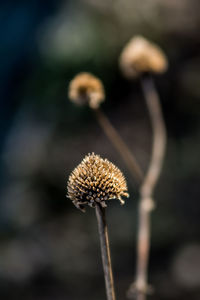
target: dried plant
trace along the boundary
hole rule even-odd
[[[123,50],[120,57],[119,61],[120,65],[122,71],[126,77],[131,78],[137,77],[142,74],[146,72],[161,73],[165,72],[168,66],[167,58],[164,53],[160,47],[141,36],[136,36],[130,40]]]
[[[128,197],[126,180],[121,171],[112,163],[106,159],[102,159],[99,155],[93,153],[87,155],[83,160],[72,172],[69,178],[68,185],[68,196],[72,201],[76,207],[84,211],[84,206],[88,205],[95,208],[98,225],[100,239],[102,259],[103,265],[106,288],[107,300],[116,300],[115,294],[111,262],[108,234],[105,213],[105,209],[107,201],[113,199],[119,199],[120,203],[124,205],[124,201],[121,197]]]
[[[86,72],[82,72],[76,76],[75,77],[70,83],[69,90],[69,99],[79,105],[83,105],[87,104],[92,108],[94,109],[99,107],[102,101],[103,103],[105,96],[104,92],[104,88],[101,81],[97,78],[91,74]]]
[[[100,104],[104,99],[105,97],[103,85],[100,80],[91,74],[87,73],[80,73],[72,80],[69,86],[69,99],[75,103],[81,105],[88,105],[92,109],[95,114],[97,120],[106,135],[117,150],[126,164],[130,172],[134,179],[139,183],[141,182],[143,177],[143,173],[138,163],[134,156],[129,149],[109,120],[101,109]]]
[[[148,266],[150,243],[150,213],[154,207],[153,193],[157,182],[159,178],[163,162],[166,144],[166,131],[158,94],[155,87],[152,79],[149,73],[161,73],[167,70],[168,64],[166,56],[158,46],[139,36],[137,36],[130,41],[124,49],[120,57],[120,66],[125,76],[132,79],[141,74],[141,83],[149,114],[152,126],[153,135],[153,139],[150,163],[140,188],[139,220],[137,250],[137,265],[136,280],[130,287],[128,294],[131,297],[136,295],[138,300],[146,300],[146,294],[151,290],[148,285]]]
[[[120,203],[124,205],[124,201],[121,197],[123,196],[128,197],[126,181],[121,171],[112,163],[106,159],[102,159],[99,155],[93,153],[87,155],[79,165],[74,169],[69,178],[68,185],[68,196],[73,202],[76,207],[84,211],[84,206],[87,204],[92,207],[95,207],[98,202],[102,207],[106,207],[106,201],[113,199],[119,199]]]

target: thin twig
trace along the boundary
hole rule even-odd
[[[116,130],[112,125],[109,120],[100,108],[96,109],[94,109],[95,114],[98,121],[104,132],[117,150],[126,164],[130,172],[133,177],[137,182],[137,183],[141,183],[143,178],[143,172],[132,153],[131,152]]]
[[[100,239],[101,251],[102,259],[104,274],[106,288],[107,300],[114,300],[116,299],[115,295],[113,277],[111,262],[110,250],[109,243],[107,226],[106,221],[105,212],[105,208],[102,208],[100,204],[96,204],[96,209],[95,207],[99,233]]]
[[[136,300],[146,300],[146,295],[150,290],[148,283],[148,267],[150,243],[150,213],[154,207],[154,203],[153,198],[154,189],[159,178],[163,163],[166,145],[166,130],[161,108],[158,94],[155,87],[152,79],[149,74],[149,76],[142,79],[142,87],[149,114],[152,127],[153,135],[152,152],[150,161],[148,169],[140,189],[139,218],[138,236],[137,247],[137,268],[136,279],[135,283],[130,286],[129,295],[136,294]]]

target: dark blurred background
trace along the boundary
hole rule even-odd
[[[143,169],[147,168],[151,146],[151,129],[144,101],[138,80],[132,83],[125,80],[118,69],[118,57],[125,43],[135,34],[141,34],[159,44],[169,57],[169,69],[166,74],[154,77],[160,95],[168,132],[168,144],[164,168],[155,195],[157,206],[152,216],[152,243],[149,272],[149,280],[155,287],[155,294],[149,299],[195,300],[200,299],[200,166],[199,162],[200,144],[200,35],[199,0],[104,0],[48,1],[31,0],[27,1],[0,1],[0,97],[1,101],[0,120],[0,256],[0,298],[10,300],[64,300],[105,299],[104,283],[94,209],[88,208],[86,215],[77,210],[65,196],[67,180],[71,171],[87,153],[93,151],[117,164],[126,175],[131,196],[122,208],[117,201],[112,201],[107,209],[113,265],[118,299],[125,299],[125,293],[135,274],[135,247],[137,223],[138,190],[120,157],[107,139],[88,108],[75,107],[67,98],[68,83],[79,71],[89,71],[101,78],[104,83],[107,97],[103,109],[137,157]]]

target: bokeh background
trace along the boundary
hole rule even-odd
[[[154,77],[160,96],[168,133],[168,146],[163,171],[155,195],[157,207],[152,216],[152,242],[149,272],[149,279],[156,289],[150,299],[195,300],[200,299],[200,190],[199,186],[200,172],[199,156],[200,152],[200,35],[199,0],[75,0],[67,1],[51,0],[7,1],[0,1],[0,96],[1,102],[0,123],[0,298],[10,300],[64,300],[105,299],[104,283],[94,209],[88,208],[86,215],[75,209],[70,200],[65,197],[67,179],[71,171],[87,153],[93,151],[109,159],[119,166],[126,175],[131,196],[122,208],[117,201],[112,201],[107,210],[116,288],[119,300],[125,298],[125,293],[135,274],[135,247],[137,223],[138,188],[131,178],[123,162],[102,131],[89,108],[75,107],[67,98],[69,80],[79,71],[89,71],[101,78],[104,83],[107,97],[103,109],[137,157],[143,169],[147,168],[151,146],[151,129],[139,83],[125,81],[118,68],[118,57],[125,43],[135,34],[141,34],[159,44],[169,57],[169,69],[166,74]]]

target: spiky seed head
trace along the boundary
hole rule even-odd
[[[92,207],[95,207],[98,202],[102,207],[106,207],[106,201],[113,199],[119,199],[120,203],[124,205],[124,201],[121,197],[123,196],[128,197],[129,195],[127,192],[127,184],[125,178],[120,170],[112,163],[106,159],[102,159],[99,155],[93,153],[87,155],[79,165],[74,169],[69,177],[68,184],[68,192],[67,196],[71,199],[75,206],[85,212],[84,206],[87,204]]]
[[[168,67],[168,62],[166,56],[160,47],[144,38],[141,36],[136,36],[130,40],[123,50],[120,57],[119,61],[120,67],[125,76],[129,78],[133,78],[139,76],[140,74],[145,72],[162,73],[166,71]]]
[[[79,74],[70,82],[69,89],[69,99],[73,102],[79,105],[86,105],[88,104],[92,109],[98,108],[100,104],[104,101],[105,97],[104,88],[102,82],[96,77],[89,73],[84,72]]]

